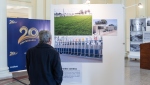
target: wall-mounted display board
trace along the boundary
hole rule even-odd
[[[147,18],[140,18],[136,19],[131,19],[130,22],[130,49],[129,58],[136,58],[140,59],[140,44],[150,42],[150,37],[149,39],[150,35],[150,19],[149,18],[145,19]]]
[[[40,30],[50,30],[50,20],[41,20],[33,19],[17,18],[7,18],[7,55],[9,71],[14,71],[25,70],[26,68],[26,51],[30,48],[38,44],[39,40],[38,42],[38,34]]]
[[[76,4],[70,5],[72,4],[68,5],[52,5],[51,8],[51,27],[52,35],[54,35],[52,39],[53,43],[52,44],[55,48],[60,54],[60,56],[62,63],[64,73],[65,71],[65,76],[68,72],[64,69],[67,68],[74,68],[76,65],[75,69],[76,68],[78,72],[82,73],[79,77],[74,77],[77,75],[72,75],[74,78],[74,80],[65,77],[64,75],[64,80],[61,85],[124,85],[124,64],[125,46],[123,43],[125,42],[124,31],[124,18],[123,20],[124,14],[124,10],[122,5],[115,5],[111,4],[111,5],[87,4]],[[72,74],[74,71],[69,70]],[[77,68],[77,67],[81,67],[82,68]]]

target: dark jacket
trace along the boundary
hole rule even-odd
[[[61,65],[60,56],[59,58],[59,53],[51,46],[47,44],[46,44],[41,43],[36,46],[32,48],[31,48],[27,51],[26,58],[26,63],[27,71],[29,76],[30,84],[33,85],[61,85],[63,73]]]

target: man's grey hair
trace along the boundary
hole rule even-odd
[[[48,43],[52,36],[51,35],[50,31],[46,30],[41,30],[39,33],[39,43]]]

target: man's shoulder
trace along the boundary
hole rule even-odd
[[[56,54],[60,54],[55,50],[56,49],[52,47],[51,49],[50,47],[50,51],[51,51]]]

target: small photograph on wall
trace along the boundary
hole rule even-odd
[[[130,51],[133,52],[139,52],[140,50],[140,44],[130,44]]]
[[[146,27],[147,25],[146,30],[146,31],[150,31],[150,18],[147,18],[146,21]]]
[[[150,19],[148,20],[147,21],[147,26],[150,26]]]
[[[117,28],[118,30],[117,25],[117,19],[93,19],[93,33],[94,35],[107,36],[116,36],[117,34]]]
[[[146,31],[146,18],[143,18],[139,19],[131,19],[130,22],[130,31]]]
[[[60,8],[58,9],[54,9],[54,25],[55,35],[92,35],[92,14],[90,10],[91,9],[75,8]]]
[[[143,32],[143,41],[144,43],[148,42],[149,44],[150,40],[150,31],[147,31]]]
[[[90,63],[95,62],[102,63],[103,59],[103,51],[102,53],[103,47],[103,41],[101,36],[55,36],[55,46],[54,46],[57,51],[58,52],[60,53],[60,57],[62,62],[92,62]]]
[[[142,42],[143,40],[143,32],[131,32],[130,35],[130,42]]]

